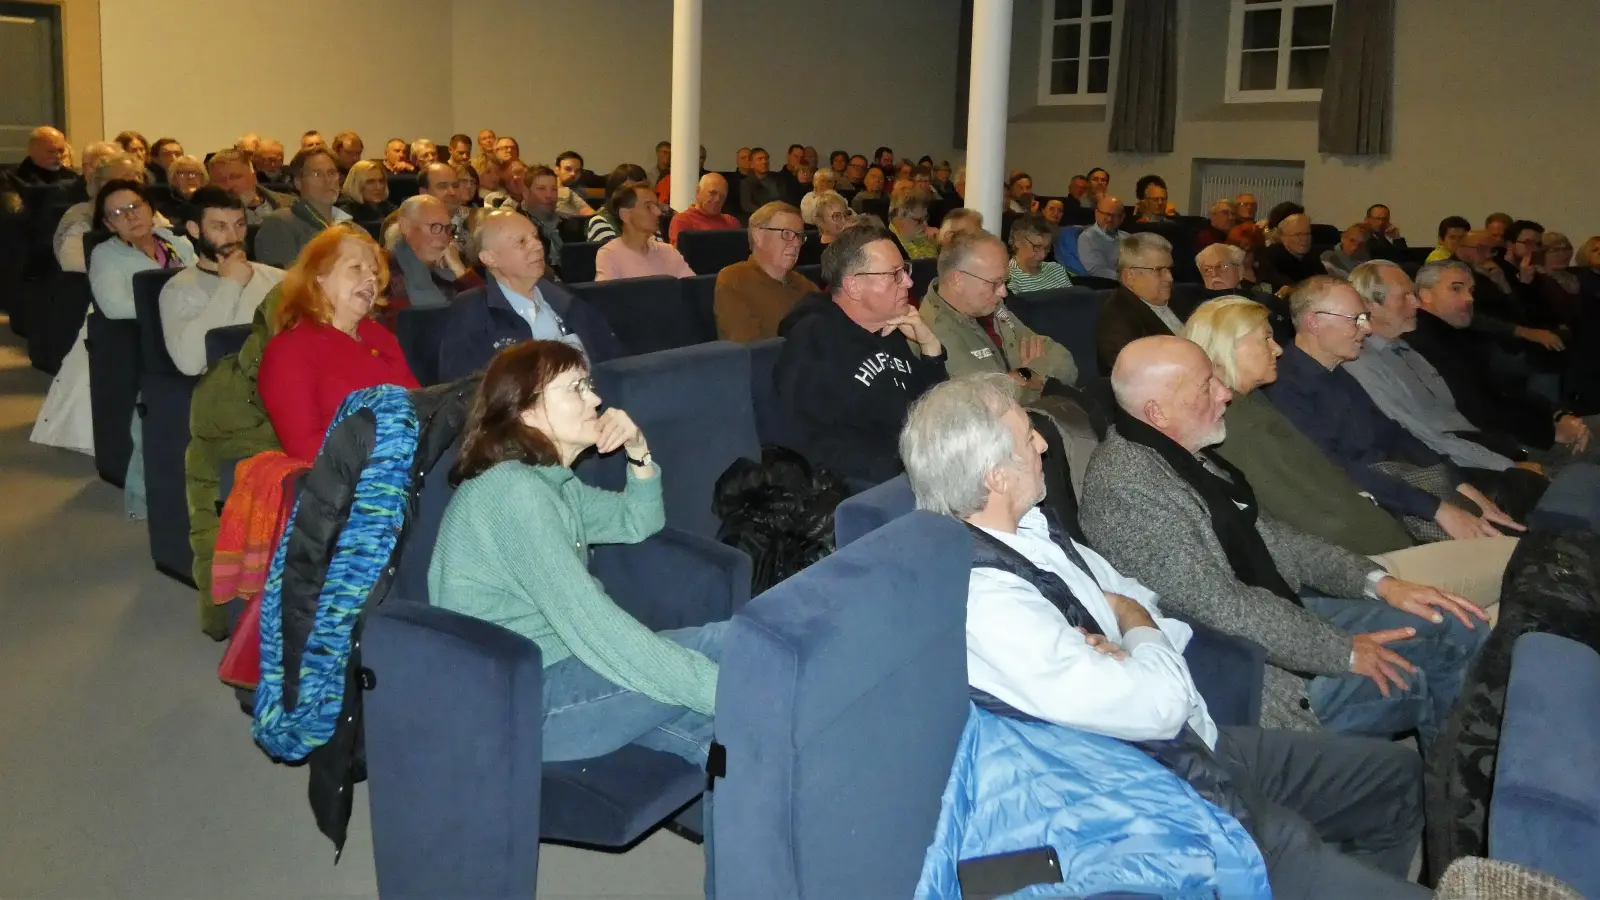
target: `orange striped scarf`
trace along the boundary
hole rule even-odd
[[[273,553],[292,512],[292,497],[285,497],[284,483],[293,476],[310,468],[308,463],[288,456],[280,450],[264,451],[239,462],[236,467],[234,485],[224,506],[214,555],[211,594],[214,604],[225,604],[237,597],[247,600],[260,593],[268,576]]]

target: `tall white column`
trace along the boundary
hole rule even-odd
[[[965,206],[981,213],[987,230],[998,235],[1003,210],[1009,69],[1013,6],[1012,0],[974,0],[973,11],[967,138]]]
[[[681,212],[693,204],[697,188],[699,167],[702,41],[702,0],[674,0],[671,114],[672,173],[670,199],[672,208]]]

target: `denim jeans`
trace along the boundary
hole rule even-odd
[[[1311,680],[1308,692],[1315,712],[1326,728],[1341,732],[1389,738],[1415,727],[1424,747],[1429,746],[1449,715],[1460,692],[1465,672],[1490,632],[1489,624],[1480,621],[1470,630],[1448,613],[1439,625],[1373,600],[1347,600],[1313,596],[1304,598],[1306,608],[1353,634],[1407,627],[1416,628],[1416,637],[1387,645],[1417,667],[1417,673],[1402,673],[1408,687],[1402,690],[1390,685],[1390,696],[1384,699],[1373,680],[1363,675],[1317,676]]]
[[[543,669],[543,760],[553,762],[603,756],[631,743],[676,755],[697,766],[704,766],[712,736],[712,718],[684,707],[661,703],[635,691],[614,684],[575,657],[569,657]],[[659,636],[718,660],[727,621],[662,632]]]

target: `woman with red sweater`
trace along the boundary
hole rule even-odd
[[[388,285],[388,264],[374,240],[362,230],[337,224],[319,233],[301,252],[283,280],[275,330],[264,351],[258,374],[258,389],[268,417],[286,454],[301,460],[313,460],[340,405],[351,392],[384,383],[414,389],[419,386],[394,335],[371,318],[374,304]]]

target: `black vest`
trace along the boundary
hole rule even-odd
[[[1125,741],[1189,783],[1204,799],[1232,815],[1254,836],[1253,817],[1242,791],[1235,787],[1228,772],[1199,735],[1186,722],[1177,736],[1164,740]],[[1029,583],[1057,608],[1069,624],[1095,635],[1104,635],[1103,630],[1060,577],[1036,566],[1015,549],[978,528],[968,525],[974,536],[973,569],[984,568],[999,570],[1020,578]],[[1038,722],[1042,720],[1020,711],[990,694],[969,686],[969,694],[975,705],[991,713],[1023,721]],[[1092,577],[1092,572],[1070,541],[1063,539],[1058,523],[1047,513],[1051,538],[1067,555],[1070,561]]]

